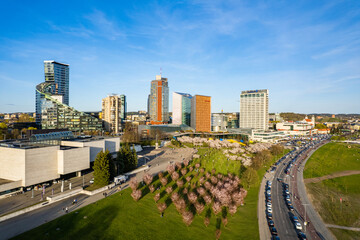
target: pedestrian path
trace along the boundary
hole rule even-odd
[[[335,228],[347,230],[356,231],[360,231],[360,228],[352,227],[341,226],[337,225],[330,224],[326,224],[325,223],[326,227]]]

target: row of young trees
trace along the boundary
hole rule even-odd
[[[131,151],[129,144],[124,144],[117,153],[117,157],[113,158],[108,150],[104,151],[100,151],[96,157],[93,168],[94,172],[94,184],[98,186],[105,186],[109,184],[111,179],[120,174],[128,172],[136,168],[138,161],[136,152],[134,147]]]

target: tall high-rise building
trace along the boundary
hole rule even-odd
[[[124,95],[113,95],[102,99],[102,118],[104,122],[104,124],[105,130],[111,132],[115,133],[119,133],[121,131],[122,127],[122,122],[125,120],[126,116],[126,96]]]
[[[211,97],[209,96],[196,95],[192,97],[191,104],[191,127],[195,129],[195,131],[200,132],[210,132],[211,130]]]
[[[239,128],[250,128],[262,130],[268,130],[269,121],[268,106],[268,98],[269,92],[266,88],[266,90],[254,90],[242,91],[240,97],[240,113]]]
[[[151,82],[151,88],[149,102],[149,111],[151,123],[154,124],[168,123],[169,119],[169,94],[168,79],[164,78],[160,75],[156,75],[156,79],[152,81]]]
[[[62,97],[58,99],[63,103],[67,105],[69,105],[69,65],[67,64],[61,63],[51,60],[47,61],[44,61],[45,82],[50,82],[54,83],[55,87],[52,88],[52,94],[55,94],[59,96],[63,96]]]
[[[85,113],[77,110],[68,105],[69,99],[69,65],[60,63],[53,61],[44,61],[45,69],[45,82],[41,83],[36,86],[36,122],[40,125],[42,129],[61,129],[66,128],[72,131],[85,131],[102,130],[102,123],[100,120]]]
[[[173,102],[172,123],[175,124],[184,124],[190,126],[191,116],[191,102],[192,96],[190,95],[191,94],[174,92],[173,95]]]

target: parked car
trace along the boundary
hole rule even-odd
[[[271,202],[267,202],[267,207],[270,207],[271,209],[272,205]]]
[[[270,230],[272,235],[278,235],[277,231],[275,227],[271,227],[271,229]]]
[[[273,235],[272,238],[272,240],[280,240],[280,237],[275,235]]]
[[[302,230],[302,226],[299,222],[295,222],[295,225],[296,229],[301,230]]]
[[[292,217],[293,222],[298,222],[298,217],[294,215]]]
[[[307,238],[306,239],[306,234],[300,231],[299,230],[298,235],[299,239],[302,240],[306,240]]]
[[[274,227],[274,223],[273,220],[269,220],[268,223],[270,227]]]
[[[269,207],[267,208],[267,212],[272,213],[272,209],[273,208]]]
[[[294,211],[294,207],[291,205],[290,204],[289,209],[290,211]]]
[[[92,184],[94,183],[94,178],[93,178],[89,181],[91,185]]]
[[[267,218],[271,220],[273,219],[272,214],[273,213],[267,213]]]

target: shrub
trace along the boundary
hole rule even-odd
[[[188,199],[191,203],[195,203],[196,202],[198,197],[197,196],[194,192],[191,192],[187,194]]]
[[[204,204],[203,204],[196,202],[194,205],[196,209],[197,214],[199,214],[200,215],[203,211],[205,207]]]
[[[180,195],[176,192],[174,192],[171,196],[172,203],[173,202],[175,202],[179,199]]]
[[[177,170],[180,170],[182,168],[182,164],[183,163],[179,162],[174,163],[176,164]]]
[[[200,188],[197,188],[197,192],[198,192],[200,196],[204,196],[206,194],[206,190],[202,187],[198,187]]]
[[[220,202],[216,201],[215,201],[212,206],[212,209],[215,215],[216,215],[221,212],[222,209],[221,206]]]
[[[175,171],[175,166],[171,164],[172,165],[168,165],[167,168],[168,173],[171,174]]]
[[[212,197],[211,199],[210,195],[207,194],[203,196],[203,198],[207,205],[210,205],[212,201]]]
[[[137,179],[134,177],[130,180],[129,185],[130,187],[133,191],[137,189],[138,185]]]
[[[179,179],[179,174],[177,172],[173,172],[171,175],[172,180],[175,181]]]
[[[159,192],[155,194],[154,198],[155,202],[159,201],[160,197],[160,193]]]
[[[190,177],[192,176],[187,176],[186,179],[187,182],[190,182],[192,178]]]
[[[158,210],[162,213],[163,213],[167,207],[166,203],[159,203],[157,204]]]
[[[164,177],[160,179],[160,181],[163,186],[167,185],[167,181],[168,183],[167,178]]]
[[[183,211],[182,215],[183,219],[183,220],[188,227],[192,222],[194,217],[195,216],[191,213],[193,212],[187,211]]]
[[[187,171],[187,169],[183,168],[182,170],[181,168],[181,173],[183,176],[186,175]]]
[[[200,168],[200,164],[198,163],[196,163],[195,166],[195,168],[198,168],[196,169]]]
[[[177,180],[176,183],[179,188],[183,187],[184,183],[182,180]]]
[[[179,213],[183,212],[185,210],[186,206],[185,200],[183,198],[179,198],[178,200],[174,202],[174,204],[176,208]]]
[[[183,189],[183,194],[186,195],[188,193],[188,189],[186,188]]]
[[[155,190],[155,189],[154,185],[150,185],[149,188],[149,189],[152,194]]]
[[[237,206],[233,204],[232,203],[229,207],[229,212],[232,216],[233,215],[235,214],[237,210]]]
[[[166,188],[166,191],[169,195],[173,190],[171,186],[170,186]]]
[[[207,227],[210,223],[210,218],[209,217],[205,217],[204,220],[204,225]]]
[[[134,190],[131,194],[131,195],[135,201],[137,201],[141,198],[142,194],[141,190]]]
[[[143,176],[143,180],[147,185],[151,184],[151,183],[153,180],[153,176],[148,173],[147,173]]]

